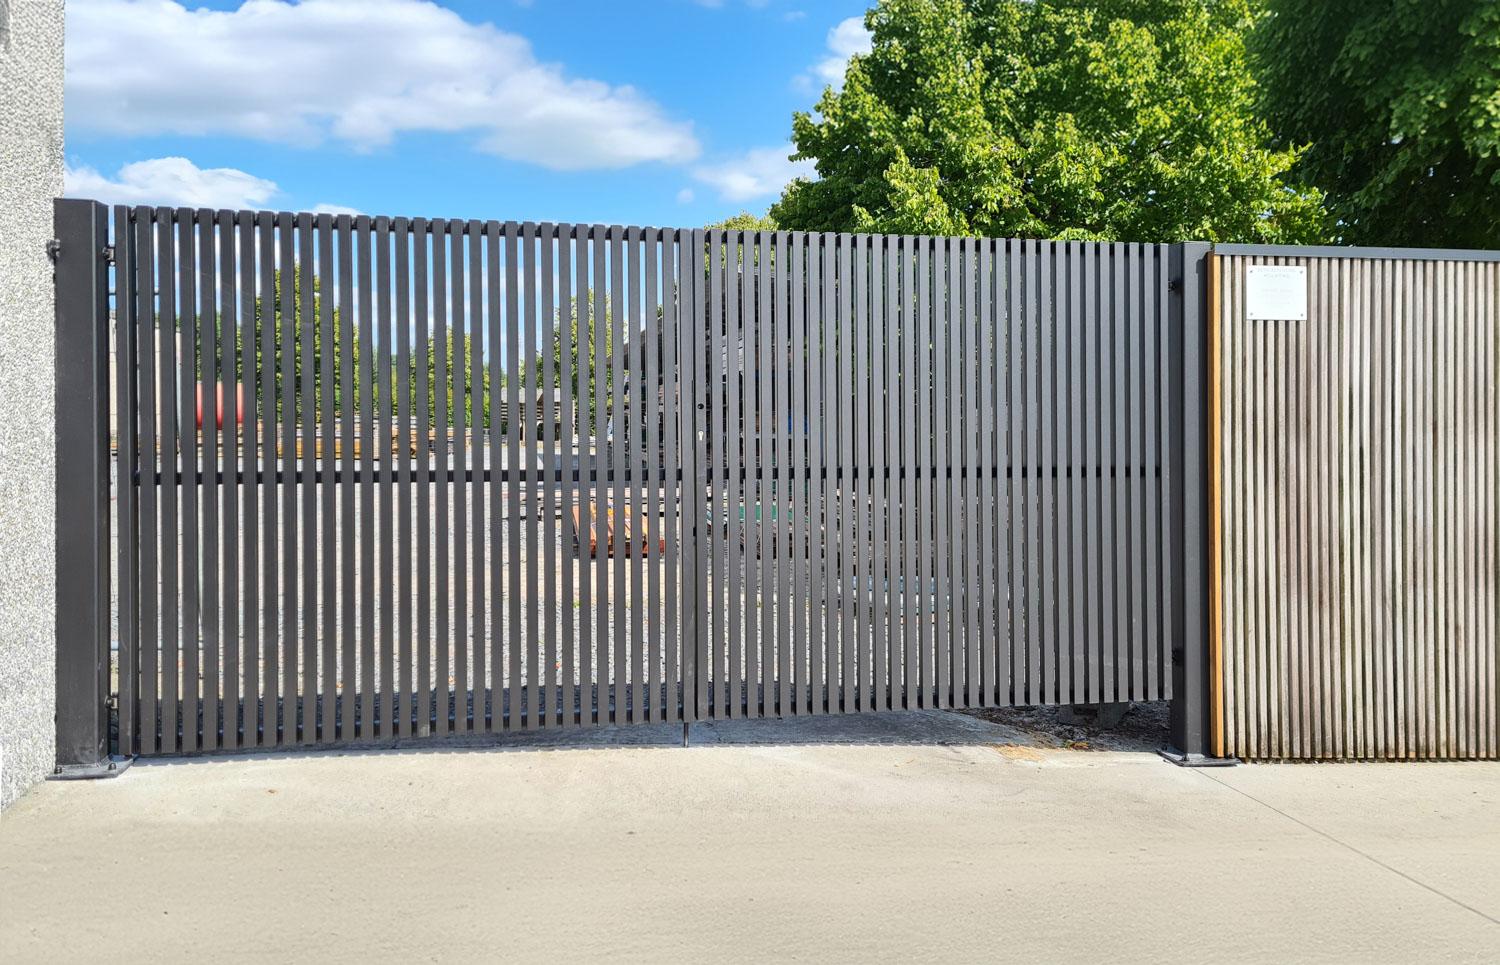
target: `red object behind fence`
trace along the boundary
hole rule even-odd
[[[224,398],[224,384],[219,382],[216,386],[216,409],[215,428],[222,429],[224,424],[225,411]],[[236,426],[242,426],[244,422],[244,400],[243,385],[235,384],[235,420]],[[204,407],[203,402],[204,386],[200,381],[196,388],[196,427],[201,431],[204,423]]]

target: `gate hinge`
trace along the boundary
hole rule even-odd
[[[55,264],[59,260],[61,248],[61,243],[59,239],[54,238],[46,241],[46,251],[50,260]]]
[[[106,262],[111,265],[115,264],[116,248],[112,245],[106,245],[101,250],[101,255]]]

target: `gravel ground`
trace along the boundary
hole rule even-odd
[[[1085,751],[1151,751],[1168,746],[1170,740],[1169,701],[1132,703],[1118,723],[1106,724],[1088,721],[1085,714],[1076,714],[1064,706],[1017,708],[983,708],[963,712],[990,722],[1004,725],[1022,732],[1040,746]]]

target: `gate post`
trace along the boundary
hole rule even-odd
[[[56,756],[59,777],[104,776],[117,771],[109,756],[110,568],[108,398],[109,374],[109,260],[106,207],[98,202],[62,199],[54,201],[56,318],[55,326],[56,478]]]
[[[1178,403],[1172,416],[1170,461],[1173,526],[1178,551],[1172,555],[1173,611],[1172,693],[1170,725],[1173,749],[1164,756],[1187,767],[1231,763],[1212,757],[1212,689],[1209,673],[1210,617],[1208,569],[1210,552],[1209,400],[1207,275],[1210,245],[1192,241],[1171,246],[1172,307],[1170,356],[1174,398]]]

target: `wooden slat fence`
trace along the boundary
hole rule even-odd
[[[1500,636],[1497,555],[1497,353],[1500,349],[1500,265],[1482,256],[1372,252],[1370,257],[1217,254],[1209,262],[1210,299],[1214,506],[1214,679],[1219,689],[1216,752],[1249,759],[1439,759],[1500,757]],[[1307,268],[1307,321],[1250,321],[1246,308],[1246,268],[1259,264],[1301,265]]]

